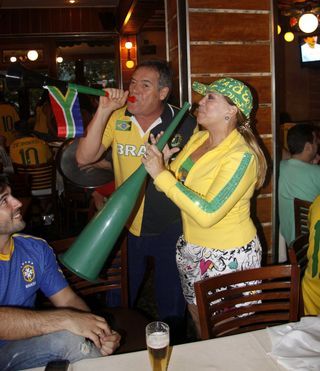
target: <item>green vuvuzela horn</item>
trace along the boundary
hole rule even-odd
[[[89,223],[84,229],[72,245],[59,259],[68,269],[80,277],[90,281],[96,281],[101,270],[134,208],[146,177],[147,173],[142,163],[139,168],[114,192],[103,208]],[[190,106],[189,102],[185,102],[182,108],[178,113],[162,136],[156,146],[161,150],[169,139],[177,126]]]

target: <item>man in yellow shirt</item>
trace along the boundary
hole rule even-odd
[[[320,315],[320,196],[318,196],[311,205],[309,213],[309,229],[310,233],[309,240],[309,247],[307,253],[308,263],[302,282],[302,291],[304,303],[304,309],[305,315]]]
[[[3,96],[0,96],[0,135],[4,136],[6,139],[6,145],[9,146],[13,140],[15,140],[16,136],[15,123],[20,120],[20,118],[17,112],[17,111],[13,105],[4,101]]]
[[[11,159],[14,164],[19,164],[24,166],[45,164],[49,162],[52,158],[52,152],[48,144],[44,141],[36,137],[28,136],[17,139],[11,143],[10,148],[10,155]]]

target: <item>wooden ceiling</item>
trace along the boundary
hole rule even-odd
[[[142,30],[165,30],[165,25],[164,20],[165,16],[164,9],[164,0],[76,0],[76,4],[71,4],[66,0],[0,0],[0,10],[5,9],[60,8],[79,8],[94,7],[103,9],[106,18],[110,22],[114,23],[115,27],[120,34],[137,34]]]
[[[120,34],[137,34],[143,30],[165,30],[165,23],[164,0],[76,0],[75,4],[71,4],[66,0],[0,0],[0,9],[11,9],[50,8],[77,8],[94,7],[103,9],[107,18],[114,23],[116,28]],[[290,16],[299,14],[302,10],[318,8],[320,13],[320,0],[277,0],[278,6],[282,15]]]
[[[278,0],[278,7],[282,15],[289,16],[295,16],[300,14],[306,11],[310,11],[311,10],[318,14],[319,14],[320,10],[320,1],[318,0]]]

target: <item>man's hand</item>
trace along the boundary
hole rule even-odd
[[[101,96],[99,100],[99,108],[104,109],[108,108],[108,109],[113,111],[118,109],[124,106],[126,102],[129,92],[127,91],[123,91],[122,89],[106,88],[108,89],[104,89],[104,91],[108,92],[108,96]]]
[[[104,335],[100,336],[100,340],[101,346],[100,351],[103,356],[106,356],[111,354],[119,347],[120,343],[121,337],[117,332],[113,331],[112,331],[111,335],[107,335],[103,334]]]
[[[161,153],[156,145],[159,139],[163,135],[163,131],[157,135],[156,139],[153,134],[150,134],[150,138],[151,144],[146,143],[146,152],[142,159],[142,163],[144,164],[146,170],[154,180],[160,173],[166,169],[165,164],[168,162],[172,155],[180,150],[179,148],[173,148],[171,149],[166,145]]]
[[[100,339],[112,335],[112,331],[104,318],[90,313],[73,311],[69,310],[61,310],[61,320],[66,322],[65,329],[75,334],[88,338],[95,344],[98,349],[102,349],[102,344]]]
[[[166,165],[169,161],[172,156],[176,153],[180,151],[180,148],[178,147],[169,148],[168,144],[166,144],[163,149],[162,151],[163,155],[163,159]],[[162,136],[164,132],[162,131],[157,135],[156,139],[152,133],[150,135],[150,143],[156,145]]]

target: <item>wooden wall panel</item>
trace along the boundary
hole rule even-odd
[[[259,222],[261,223],[265,223],[269,222],[272,218],[272,198],[269,194],[268,196],[258,197],[257,196],[256,205],[256,213],[258,217]]]
[[[174,17],[176,17],[177,13],[177,4],[176,0],[168,0],[170,1],[166,1],[166,5],[167,9],[166,8],[167,14],[167,19],[170,20]]]
[[[271,194],[272,192],[272,175],[271,173],[268,177],[267,175],[267,179],[265,183],[261,189],[256,193],[261,194]]]
[[[262,137],[263,146],[270,158],[271,160],[273,157],[273,137]]]
[[[272,239],[273,231],[273,227],[271,223],[265,223],[261,225],[261,228],[258,228],[258,234],[263,247],[263,252],[262,259],[263,263],[261,264],[272,264],[273,262],[273,258],[271,249],[266,249],[265,246],[272,246],[273,242],[273,237]]]
[[[178,36],[177,23],[173,20],[168,23],[168,31],[169,35],[171,35],[168,39],[169,46],[169,50],[170,50],[174,48],[178,48]]]
[[[199,40],[220,40],[224,41],[231,40],[252,41],[259,40],[269,40],[269,35],[268,25],[269,23],[269,14],[249,14],[225,13],[227,14],[219,13],[190,13],[189,18],[189,23],[190,41]],[[230,28],[226,28],[225,25],[229,23],[233,26]]]
[[[16,9],[12,10],[4,9],[0,10],[1,19],[0,26],[0,34],[5,35],[30,34],[37,34],[56,33],[54,34],[73,32],[107,32],[102,23],[101,18],[106,8],[75,8],[71,9],[63,8],[44,9]],[[113,29],[110,27],[109,32]]]
[[[167,20],[167,37],[168,43],[169,55],[168,55],[173,75],[173,87],[171,93],[170,99],[170,103],[176,104],[178,105],[180,94],[180,78],[179,50],[178,35],[177,12],[177,1],[170,1],[166,0],[167,8],[167,12],[166,16]]]
[[[170,63],[173,73],[173,86],[171,94],[171,98],[170,101],[175,104],[176,104],[179,96],[179,89],[180,85],[179,76],[179,62],[178,49],[176,48],[172,50],[169,52]]]
[[[267,106],[261,107],[261,105],[257,111],[255,118],[256,118],[256,122],[255,126],[257,131],[259,135],[270,134],[272,133],[272,129],[270,125],[271,117],[271,107],[265,107]]]
[[[270,72],[270,45],[252,44],[248,45],[192,45],[190,48],[190,54],[192,74],[211,73],[245,73],[249,74],[253,72]]]
[[[270,1],[268,0],[211,0],[188,0],[189,8],[201,8],[224,9],[233,9],[254,10],[270,10]]]

